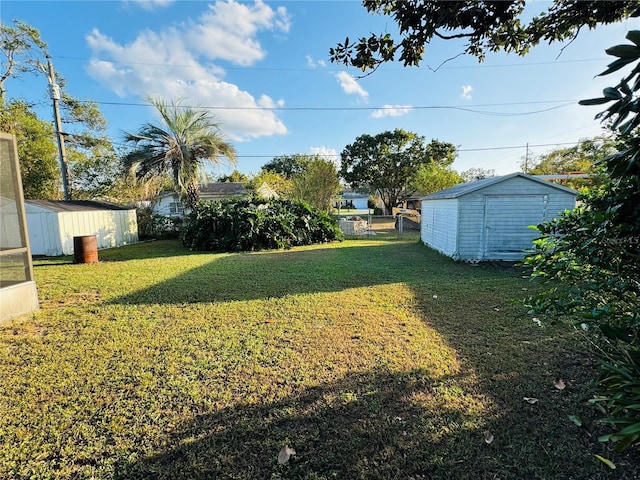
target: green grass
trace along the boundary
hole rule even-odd
[[[458,264],[422,246],[410,235],[374,237],[277,252],[230,254],[190,253],[171,241],[153,242],[100,252],[100,264],[75,266],[69,258],[40,260],[34,265],[42,310],[31,317],[0,326],[0,478],[5,479],[403,479],[580,479],[639,478],[640,462],[636,451],[621,456],[596,440],[606,429],[586,403],[591,394],[588,381],[595,373],[580,336],[566,327],[536,326],[512,300],[524,297],[532,286],[513,266]],[[285,465],[277,464],[278,451],[287,444],[298,452]],[[610,471],[594,454],[613,460],[618,468]],[[568,385],[563,391],[554,387],[554,377],[562,377]],[[482,432],[490,430],[495,439],[487,445]],[[578,415],[584,424],[578,428],[568,416]],[[537,397],[535,405],[524,402],[523,397]]]

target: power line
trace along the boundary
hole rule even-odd
[[[496,150],[521,149],[528,147],[542,147],[551,146],[574,145],[581,143],[579,140],[574,142],[565,142],[541,144],[529,144],[509,146],[489,147],[472,148],[458,149],[457,152],[493,151]],[[263,155],[237,155],[238,158],[272,158],[282,156],[292,155],[292,154]],[[341,156],[341,154],[322,154],[318,156],[336,158]]]
[[[581,143],[581,139],[577,141],[569,142],[562,142],[538,144],[530,144],[506,146],[467,148],[463,148],[457,149],[457,152],[497,151],[502,150],[510,150],[537,147],[550,147],[570,145],[577,145]],[[273,158],[283,156],[289,156],[294,154],[281,153],[276,154],[244,155],[237,155],[236,158]],[[113,141],[109,141],[110,145],[125,147],[129,147],[130,145],[126,143]],[[339,158],[342,154],[323,154],[325,153],[316,155],[323,157]],[[63,133],[63,135],[73,138],[83,138],[84,135]],[[49,137],[49,135],[38,135],[31,138],[44,138]],[[26,139],[18,140],[18,141],[23,143]]]
[[[483,64],[467,66],[444,66],[439,69],[461,69],[484,68],[505,68],[512,67],[529,66],[550,65],[554,65],[564,63],[579,63],[592,62],[596,61],[601,62],[610,60],[602,56],[602,58],[582,59],[570,60],[556,61],[536,62],[515,64],[503,64],[489,65]]]
[[[518,63],[496,64],[492,65],[482,64],[463,66],[458,66],[450,65],[441,67],[440,70],[470,69],[479,68],[505,68],[550,65],[608,61],[606,57],[595,58],[568,60],[549,61],[522,63]],[[96,58],[77,57],[62,55],[57,55],[53,58],[64,60],[83,61],[102,61],[115,64],[124,65],[156,66],[170,68],[203,68],[202,64],[186,64],[164,63],[138,62],[114,60],[104,60]],[[267,67],[224,67],[225,70],[234,71],[288,71],[329,72],[344,71],[344,68],[290,67],[283,66]],[[383,71],[404,71],[407,67],[398,67],[396,68],[387,66]]]
[[[189,105],[178,105],[179,108],[189,108],[211,110],[246,111],[372,111],[405,109],[406,110],[454,110],[493,116],[521,116],[535,114],[566,107],[575,104],[580,100],[543,100],[545,101],[513,102],[474,105],[478,107],[513,106],[522,105],[536,105],[554,103],[561,103],[560,105],[538,110],[523,112],[501,112],[477,110],[473,108],[452,105],[396,106],[361,107],[314,107],[310,106],[302,107],[284,107],[280,106],[268,107],[256,107]],[[128,102],[113,102],[89,100],[85,102],[101,105],[124,106],[147,107],[152,106],[148,103]]]
[[[461,149],[457,150],[460,152],[481,151],[497,150],[516,149],[531,147],[544,147],[548,146],[571,145],[575,145],[581,143],[579,140],[574,142],[549,143],[545,144],[529,144],[513,146],[491,147],[477,148]]]

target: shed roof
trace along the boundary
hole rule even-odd
[[[421,200],[455,199],[482,189],[505,181],[517,177],[521,177],[540,184],[546,187],[558,190],[575,195],[578,193],[574,190],[537,177],[520,172],[514,173],[497,177],[491,177],[461,184],[442,190],[421,198]]]
[[[25,203],[58,212],[91,211],[118,210],[131,210],[136,208],[134,207],[126,207],[115,203],[102,201],[80,200],[72,200],[68,201],[58,200],[25,200]]]

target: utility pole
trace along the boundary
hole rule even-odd
[[[51,98],[53,102],[53,106],[55,127],[55,132],[57,141],[63,188],[64,200],[70,200],[68,181],[68,177],[64,139],[62,131],[61,121],[59,109],[60,94],[60,90],[59,86],[56,82],[54,68],[49,56],[47,54],[48,70],[48,76]]]
[[[525,158],[524,165],[524,173],[527,173],[528,169],[528,158],[529,154],[528,141],[526,144]]]

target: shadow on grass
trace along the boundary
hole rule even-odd
[[[193,416],[193,421],[179,426],[172,434],[169,447],[159,454],[131,462],[117,464],[115,479],[121,480],[139,478],[204,480],[211,479],[327,478],[354,479],[431,478],[435,475],[453,478],[462,478],[455,472],[474,471],[482,477],[479,460],[492,450],[479,433],[465,424],[471,418],[465,411],[451,407],[441,400],[436,411],[425,411],[416,400],[433,398],[439,385],[448,379],[436,381],[422,371],[410,371],[400,375],[380,372],[353,373],[333,383],[318,386],[268,405],[239,405],[216,412]],[[285,444],[298,452],[284,465],[277,463],[278,452]],[[472,435],[475,441],[457,442],[458,437]],[[460,451],[457,446],[473,444],[473,450]]]
[[[353,242],[350,246],[330,247],[271,252],[220,254],[185,253],[188,255],[210,255],[213,260],[151,286],[113,299],[109,303],[124,304],[174,304],[255,300],[275,298],[299,294],[325,292],[338,292],[346,289],[396,283],[424,283],[436,284],[441,280],[450,283],[456,280],[494,278],[501,274],[492,266],[473,267],[453,261],[416,242],[399,243],[382,241],[376,244]]]
[[[472,372],[468,371],[454,377],[434,379],[421,369],[399,373],[381,372],[353,373],[337,381],[310,388],[272,403],[259,405],[240,404],[214,412],[194,414],[192,421],[181,424],[164,439],[159,453],[133,460],[117,462],[114,480],[147,479],[202,480],[211,479],[418,479],[485,480],[500,478],[519,479],[636,479],[638,472],[638,455],[615,459],[619,469],[615,477],[592,456],[598,442],[568,425],[556,406],[536,406],[521,402],[503,409],[488,408],[485,422],[480,425],[478,413],[472,407],[474,398],[462,403],[449,402],[445,391],[474,383]],[[513,376],[494,381],[493,389],[520,390],[522,379]],[[276,456],[284,445],[297,451],[286,464],[279,464]],[[485,440],[484,431],[491,432],[496,438],[489,445]],[[602,447],[595,451],[611,458]]]
[[[111,262],[160,258],[165,258],[189,255],[196,255],[200,252],[192,252],[182,246],[179,240],[175,239],[170,239],[158,240],[153,239],[149,240],[144,240],[136,244],[102,250],[98,252],[100,261]]]
[[[116,479],[145,478],[207,479],[212,478],[255,479],[283,478],[294,479],[424,479],[428,478],[469,479],[519,478],[562,479],[640,478],[640,455],[636,452],[620,455],[613,453],[610,445],[597,443],[603,427],[596,424],[597,414],[585,406],[591,395],[588,383],[596,374],[594,367],[565,329],[535,329],[524,317],[522,308],[509,302],[530,285],[521,278],[521,271],[509,264],[472,266],[452,261],[417,243],[381,242],[353,243],[340,248],[322,247],[271,253],[216,255],[212,261],[143,290],[122,296],[112,301],[123,304],[216,302],[275,298],[306,293],[337,292],[350,288],[403,283],[411,288],[421,318],[455,350],[463,366],[456,378],[432,378],[422,370],[394,374],[382,371],[358,373],[296,393],[277,402],[261,405],[238,404],[219,411],[204,412],[169,433],[159,454],[119,464]],[[285,466],[276,463],[277,451],[286,444],[299,452]],[[619,465],[615,477],[592,455],[598,454],[613,460]],[[568,386],[563,392],[553,386],[554,377],[564,377]],[[487,409],[484,418],[475,411],[474,399]],[[496,437],[490,445],[484,441],[484,429]],[[568,416],[578,415],[584,424],[579,428]],[[529,404],[524,398],[536,398],[536,404]],[[460,396],[472,398],[459,404]]]
[[[411,289],[410,308],[453,349],[461,365],[457,376],[436,378],[423,369],[392,373],[383,369],[352,373],[337,379],[328,371],[322,384],[304,389],[286,378],[263,386],[278,400],[257,404],[242,403],[243,384],[233,386],[237,396],[235,403],[219,410],[193,402],[185,395],[185,403],[171,406],[191,413],[187,420],[163,430],[148,451],[140,446],[137,457],[124,455],[115,466],[115,479],[417,479],[640,479],[640,460],[637,453],[619,457],[597,442],[598,428],[593,425],[594,414],[583,407],[590,395],[586,381],[594,376],[587,357],[573,350],[576,343],[559,329],[541,329],[521,317],[522,309],[509,303],[528,283],[522,280],[518,269],[487,265],[473,266],[457,263],[415,242],[354,242],[335,248],[327,246],[272,253],[211,255],[186,253],[175,246],[158,244],[159,251],[147,250],[148,258],[185,256],[184,261],[198,266],[146,288],[120,296],[111,302],[121,304],[171,304],[276,298],[303,293],[339,292],[347,288],[404,283]],[[286,465],[279,465],[275,456],[285,444],[298,452]],[[619,467],[613,474],[592,455],[596,453],[614,460]],[[117,255],[110,251],[105,261],[122,259],[136,251],[124,249]],[[160,277],[169,261],[146,266]],[[561,391],[552,386],[556,375],[565,378],[568,387]],[[584,425],[578,428],[568,416],[578,414]],[[484,441],[484,429],[496,437],[490,445]],[[538,399],[534,405],[524,401],[524,397]],[[280,388],[291,394],[272,394]],[[206,377],[205,367],[198,373]]]
[[[197,252],[191,252],[187,249],[181,246],[178,240],[164,240],[160,241],[152,240],[148,240],[134,244],[98,250],[98,262],[114,262],[160,258],[165,258],[189,255],[197,255]],[[65,255],[53,257],[39,255],[33,257],[34,264],[34,268],[54,266],[69,265],[74,264],[74,255]]]
[[[63,266],[73,264],[73,257],[57,258],[57,261],[52,261],[48,259],[52,257],[40,257],[38,258],[34,258],[34,262],[33,267],[37,269],[38,268],[59,266]]]

